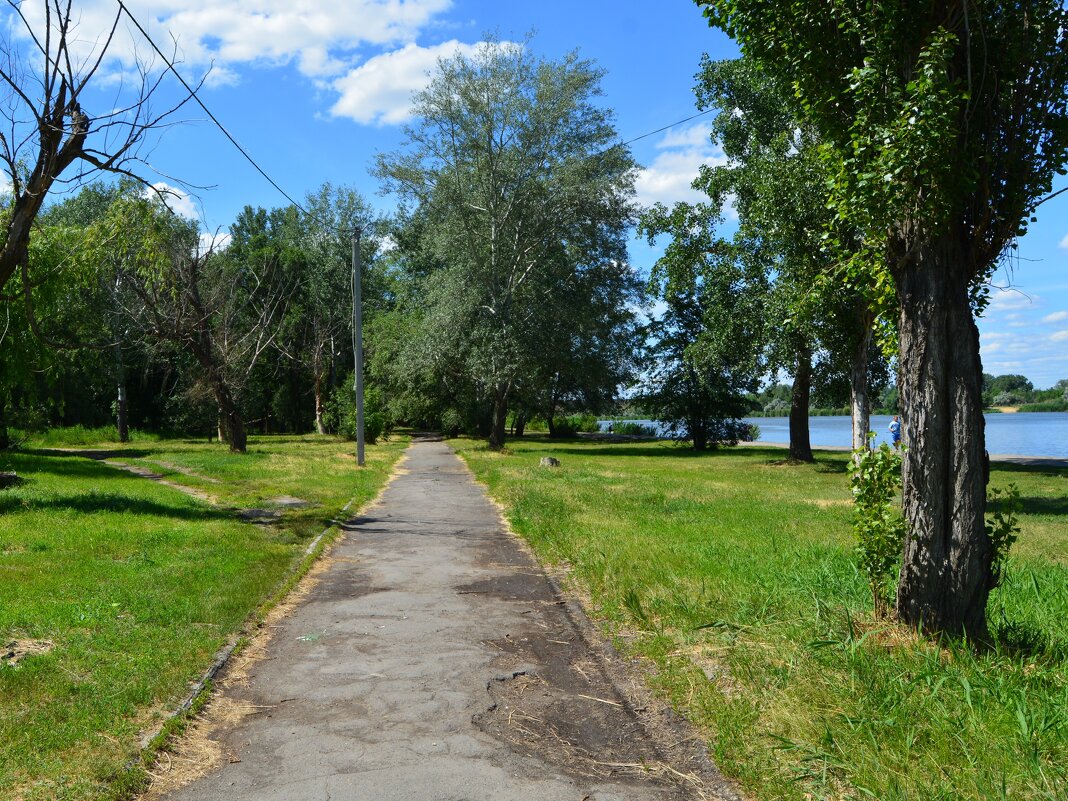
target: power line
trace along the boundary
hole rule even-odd
[[[677,126],[711,113],[716,109],[708,109],[699,112],[688,117],[657,129],[640,135],[614,146],[615,147],[624,147],[635,142],[665,131]]]
[[[183,78],[174,65],[156,44],[147,31],[133,15],[122,0],[116,0],[117,4],[189,94],[217,127],[241,154],[281,195],[306,216],[316,217],[289,195],[255,160],[218,119],[200,98],[195,89]],[[614,144],[597,153],[587,156],[584,160],[595,158],[606,154],[612,150],[623,147],[711,113],[715,109],[707,109],[693,115],[619,143]],[[328,227],[334,227],[327,222]]]
[[[134,25],[190,95],[218,128],[253,167],[285,198],[307,216],[313,216],[286,192],[253,158],[217,118],[200,98],[194,88],[182,77],[173,64],[156,44],[145,29],[129,10],[122,0],[116,0],[120,8]]]

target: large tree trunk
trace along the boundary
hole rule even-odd
[[[868,434],[870,430],[870,401],[868,389],[868,367],[870,348],[873,337],[873,317],[869,305],[864,300],[858,300],[857,305],[858,338],[853,356],[850,379],[851,391],[852,449],[856,451],[869,447]]]
[[[219,376],[213,376],[212,381],[213,390],[220,412],[220,418],[223,424],[222,426],[230,451],[236,453],[244,453],[247,449],[247,434],[243,417],[228,388]]]
[[[524,410],[520,410],[516,415],[513,426],[514,436],[521,439],[524,435],[526,422],[526,415]]]
[[[975,640],[987,637],[985,609],[992,584],[992,550],[985,528],[984,422],[981,393],[982,376],[978,332],[971,310],[967,251],[948,236],[920,250],[919,257],[896,276],[900,313],[899,385],[904,446],[903,504],[908,526],[896,606],[901,620],[925,630],[967,635]]]
[[[708,431],[704,420],[696,418],[689,422],[690,432],[690,437],[695,451],[703,451],[707,449],[708,445]]]
[[[798,348],[797,361],[794,378],[789,422],[790,436],[789,454],[791,459],[807,462],[814,461],[810,443],[809,420],[812,368],[812,350],[806,343]]]
[[[505,441],[508,406],[508,388],[497,388],[494,399],[492,424],[488,441],[489,447],[494,450],[503,449]]]

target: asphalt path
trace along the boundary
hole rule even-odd
[[[398,474],[373,506],[351,523],[308,596],[274,631],[266,657],[252,665],[248,680],[223,691],[227,701],[253,711],[211,735],[224,757],[213,771],[165,797],[170,801],[606,801],[736,797],[707,760],[705,742],[643,690],[630,665],[624,664],[589,624],[576,601],[562,594],[502,523],[497,510],[457,456],[442,442],[416,441],[408,451]]]

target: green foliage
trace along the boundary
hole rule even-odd
[[[648,425],[627,421],[611,421],[612,433],[622,435],[651,437],[656,436],[657,432],[655,428]]]
[[[893,594],[907,526],[896,499],[901,487],[902,454],[883,442],[876,450],[868,447],[854,451],[850,469],[850,482],[855,510],[853,529],[858,541],[857,550],[861,567],[867,577],[872,594],[876,617],[887,618],[893,606]]]
[[[626,235],[633,216],[632,200],[636,166],[627,148],[619,145],[611,114],[596,103],[602,71],[572,52],[558,61],[541,60],[525,45],[489,41],[470,54],[440,60],[426,89],[414,96],[414,118],[401,151],[379,157],[376,173],[406,203],[397,240],[401,266],[412,272],[417,289],[412,294],[413,335],[402,342],[400,358],[423,383],[451,398],[463,395],[463,407],[491,409],[493,437],[502,436],[508,400],[517,392],[524,404],[550,416],[570,397],[581,395],[603,400],[630,370],[634,321],[640,285],[626,258]]]
[[[832,178],[830,203],[836,214],[862,233],[867,257],[856,260],[857,276],[876,283],[891,283],[881,257],[889,238],[905,231],[904,221],[921,221],[912,234],[927,238],[948,230],[964,214],[971,218],[976,282],[981,282],[1010,241],[1025,231],[1030,213],[1048,192],[1068,153],[1068,110],[1062,101],[1068,87],[1068,61],[1065,57],[1068,13],[1060,0],[1042,0],[1029,4],[968,2],[955,14],[945,14],[939,5],[919,6],[900,1],[868,6],[839,1],[806,6],[766,0],[697,0],[709,18],[738,39],[745,54],[792,87],[807,120],[819,130],[823,142],[821,155]],[[842,241],[845,252],[856,252],[852,244]]]
[[[594,433],[600,431],[597,416],[590,414],[580,414],[559,418],[555,418],[553,422],[553,434],[558,437],[572,437],[579,433]]]
[[[1019,488],[1015,483],[1010,483],[1003,489],[995,487],[989,490],[987,502],[987,516],[986,531],[991,543],[993,554],[991,566],[992,586],[996,587],[1000,585],[1008,555],[1020,532],[1019,515],[1022,510]]]
[[[328,408],[328,422],[331,429],[347,439],[356,440],[358,431],[357,420],[356,395],[354,388],[354,373],[350,373],[343,384],[335,389]],[[388,437],[393,427],[393,422],[388,413],[381,388],[365,384],[364,389],[364,434],[366,443],[373,444],[384,435]]]
[[[1049,401],[1037,403],[1023,404],[1018,407],[1018,412],[1068,412],[1068,400],[1062,401]]]

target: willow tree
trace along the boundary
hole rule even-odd
[[[712,21],[738,40],[745,54],[793,87],[808,121],[819,130],[832,183],[830,205],[851,229],[860,231],[868,254],[856,259],[858,278],[874,285],[892,283],[899,302],[899,376],[905,441],[903,505],[909,528],[896,604],[902,620],[925,629],[986,636],[986,602],[995,582],[992,547],[984,525],[986,470],[979,339],[974,317],[987,279],[1063,171],[1068,146],[1068,14],[1061,0],[950,0],[941,3],[895,0],[875,4],[841,0],[818,3],[783,3],[778,0],[696,0]]]
[[[423,225],[420,245],[440,267],[426,278],[427,325],[440,325],[440,334],[421,338],[435,351],[426,361],[444,361],[458,367],[483,389],[492,408],[491,447],[503,445],[509,400],[519,380],[538,371],[539,326],[567,323],[570,312],[553,321],[545,310],[574,303],[578,297],[569,290],[577,274],[594,265],[626,262],[626,234],[633,217],[632,198],[635,165],[626,148],[618,145],[611,112],[596,104],[602,72],[572,52],[559,61],[539,60],[526,45],[489,41],[468,56],[461,53],[440,61],[427,89],[417,94],[402,150],[379,158],[376,172],[416,212]]]

